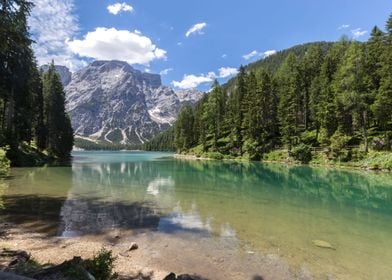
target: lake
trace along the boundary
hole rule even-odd
[[[243,279],[251,275],[260,275],[259,279],[272,279],[267,276],[282,273],[281,279],[392,279],[392,175],[388,174],[275,164],[180,160],[172,158],[172,154],[151,152],[74,152],[72,165],[65,167],[19,168],[12,170],[11,177],[2,181],[0,185],[0,215],[24,228],[63,238],[106,234],[114,230],[131,231],[135,238],[142,236],[152,244],[171,244],[151,251],[151,261],[175,270],[179,266],[213,279]],[[329,243],[334,248],[322,248],[315,245],[315,239]]]

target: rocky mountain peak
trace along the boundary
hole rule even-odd
[[[74,130],[77,136],[92,141],[100,141],[112,143],[131,144],[144,143],[161,131],[173,124],[181,107],[185,102],[194,103],[202,97],[202,93],[194,89],[176,92],[172,89],[162,85],[160,75],[141,72],[125,62],[119,61],[95,61],[72,75],[72,79],[65,87],[68,110]]]
[[[68,85],[72,78],[72,74],[69,69],[65,66],[57,65],[55,65],[56,72],[59,74],[61,81],[63,85],[64,86]],[[44,72],[48,71],[50,65],[44,65],[40,67],[40,70]]]

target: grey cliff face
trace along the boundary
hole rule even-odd
[[[72,74],[68,68],[64,66],[56,65],[55,66],[56,72],[59,74],[61,81],[64,87],[67,85],[68,85],[72,78]],[[44,65],[40,67],[41,70],[45,72],[48,71],[49,67],[49,65]]]
[[[99,140],[111,143],[130,144],[138,144],[146,142],[161,131],[173,124],[184,101],[194,103],[202,97],[202,93],[196,90],[176,92],[170,88],[162,85],[160,75],[145,73],[136,70],[125,62],[117,61],[95,61],[78,72],[73,74],[70,82],[65,85],[67,108],[71,118],[72,125],[77,136],[95,141]]]

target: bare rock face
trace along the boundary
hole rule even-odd
[[[157,134],[173,124],[181,107],[185,103],[194,103],[202,97],[202,93],[196,90],[189,90],[176,92],[172,89],[162,85],[160,75],[145,73],[135,69],[125,62],[119,61],[95,61],[78,72],[74,73],[69,83],[64,83],[67,103],[67,108],[71,118],[72,125],[77,136],[95,141],[98,140],[110,143],[131,144],[139,144],[147,141]]]
[[[72,74],[68,68],[64,66],[59,65],[55,65],[56,72],[59,74],[61,81],[64,87],[69,84],[72,78]],[[45,72],[48,71],[49,67],[49,65],[44,65],[40,67],[41,70]]]

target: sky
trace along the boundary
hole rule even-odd
[[[384,29],[385,23],[392,11],[392,0],[277,0],[273,1],[255,0],[123,0],[32,0],[35,6],[29,19],[30,31],[35,42],[33,47],[39,64],[45,64],[54,59],[56,64],[67,66],[72,71],[76,71],[94,60],[125,60],[135,68],[147,72],[161,74],[163,83],[178,89],[183,89],[197,87],[202,90],[207,90],[216,78],[221,84],[237,73],[239,66],[258,60],[295,45],[315,41],[336,41],[343,35],[359,41],[367,40],[371,29],[376,25]]]

